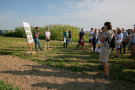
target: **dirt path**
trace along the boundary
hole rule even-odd
[[[15,83],[18,87],[19,85],[20,90],[59,90],[134,90],[135,86],[131,83],[122,82],[114,81],[109,81],[105,80],[102,78],[97,78],[93,76],[89,75],[85,75],[79,74],[65,70],[54,68],[44,65],[39,64],[35,62],[24,60],[17,57],[13,57],[8,55],[0,55],[0,80],[2,80],[6,83]]]

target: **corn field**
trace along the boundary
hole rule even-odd
[[[38,37],[41,39],[45,39],[45,38],[44,34],[48,27],[50,29],[51,35],[51,40],[63,40],[63,34],[65,31],[65,29],[73,31],[72,32],[72,37],[73,41],[78,41],[79,40],[79,36],[80,28],[78,27],[76,27],[68,25],[51,25],[51,24],[44,27],[39,27],[40,29],[41,35]],[[11,33],[10,31],[5,33],[4,36],[19,37],[26,38],[26,33],[25,35],[24,27],[17,27],[14,32],[12,31]],[[35,27],[31,27],[32,34],[34,35]]]

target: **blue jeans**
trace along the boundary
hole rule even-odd
[[[68,45],[69,43],[70,41],[72,46],[72,38],[69,38],[68,41]]]
[[[39,39],[34,39],[35,43],[35,49],[37,52],[37,43],[39,46],[40,50],[42,50],[41,47]]]

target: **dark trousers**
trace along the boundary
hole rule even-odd
[[[127,44],[126,42],[122,42],[122,45],[120,49],[120,54],[122,52],[122,48],[125,55],[126,52],[126,48]]]
[[[76,47],[79,47],[81,42],[81,39],[79,39],[78,46]]]
[[[92,38],[92,39],[93,51],[95,51],[97,39],[96,38]]]
[[[64,45],[63,45],[65,49],[65,45],[67,49],[68,44],[68,40],[66,40],[66,44],[64,41]]]

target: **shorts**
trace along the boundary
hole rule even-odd
[[[108,49],[104,47],[101,47],[100,51],[99,60],[101,62],[108,62],[111,51],[111,49]]]
[[[49,39],[44,40],[47,41],[47,42],[51,40]]]
[[[92,39],[89,39],[89,43],[93,42],[92,41]]]

